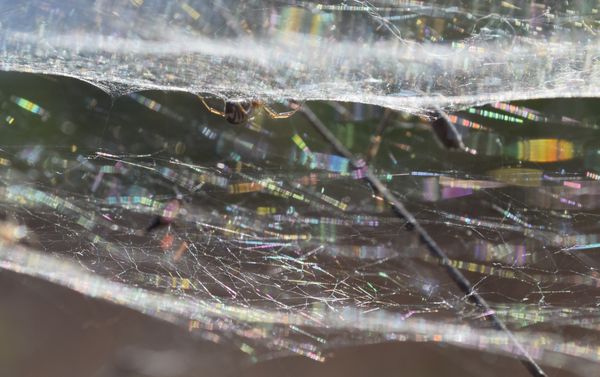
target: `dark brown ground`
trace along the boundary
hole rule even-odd
[[[0,376],[15,377],[122,377],[145,376],[168,377],[199,376],[418,376],[528,376],[526,370],[515,360],[453,347],[419,343],[394,343],[350,348],[337,351],[325,364],[299,357],[282,358],[257,364],[246,364],[241,353],[225,346],[206,342],[192,336],[184,329],[102,301],[93,300],[64,288],[35,279],[2,270],[0,274]],[[566,372],[549,369],[550,376],[569,376]]]

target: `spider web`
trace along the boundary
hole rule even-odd
[[[323,361],[329,351],[343,346],[388,341],[439,342],[526,358],[586,376],[598,367],[597,258],[598,114],[569,100],[523,104],[497,101],[544,97],[597,95],[597,11],[592,7],[571,8],[504,2],[497,7],[476,3],[294,3],[272,2],[169,3],[143,1],[97,2],[89,9],[76,2],[48,2],[7,7],[2,18],[2,69],[46,74],[1,74],[0,202],[7,221],[1,226],[0,267],[39,277],[178,324],[211,341],[235,345],[256,361],[295,353]],[[288,110],[284,97],[303,101],[302,110],[290,118],[274,120],[258,109],[250,122],[234,126],[205,109],[195,94],[202,93],[217,108],[224,105],[220,98],[265,98],[276,111]],[[421,115],[436,107],[454,107],[445,126]],[[446,259],[431,254],[417,223],[440,245]],[[398,215],[388,196],[404,204],[414,219]],[[457,272],[471,282],[467,293],[447,271]],[[484,297],[487,307],[472,298]],[[507,327],[499,331],[493,319]],[[59,76],[73,76],[92,84]],[[410,109],[410,114],[389,109]]]
[[[158,0],[98,1],[92,3],[69,0],[24,3],[1,2],[1,69],[73,76],[95,84],[114,95],[142,89],[162,89],[209,93],[234,98],[244,98],[352,101],[414,111],[434,107],[461,107],[495,101],[535,98],[598,96],[598,67],[597,8],[591,1],[570,5],[561,2],[531,3],[527,1],[504,2],[432,1],[348,1],[344,2],[280,1],[176,1],[166,3]]]

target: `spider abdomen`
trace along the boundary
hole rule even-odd
[[[252,102],[247,101],[240,101],[238,102],[226,102],[225,107],[225,117],[228,122],[234,124],[240,124],[244,123],[248,121],[251,115],[253,108]]]

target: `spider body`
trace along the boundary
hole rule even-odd
[[[225,101],[223,112],[210,106],[202,97],[199,97],[206,108],[212,113],[220,116],[226,119],[231,124],[237,125],[246,123],[251,120],[254,114],[257,110],[262,109],[273,119],[280,119],[287,118],[294,114],[301,107],[295,103],[293,106],[293,110],[281,113],[277,112],[269,107],[262,101],[256,99],[250,100]]]
[[[259,101],[227,101],[225,104],[224,116],[227,121],[232,124],[242,124],[247,122],[251,118],[253,114],[255,109],[259,108],[261,105]]]

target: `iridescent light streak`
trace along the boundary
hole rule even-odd
[[[495,112],[483,109],[475,108],[469,108],[468,111],[471,114],[475,114],[486,118],[507,122],[520,124],[524,123],[522,119]]]
[[[563,184],[566,187],[568,187],[576,189],[581,189],[581,183],[577,182],[569,181],[564,181]]]
[[[487,130],[489,129],[485,127],[478,123],[469,120],[464,118],[462,118],[452,114],[449,114],[448,117],[451,123],[464,127],[469,128],[480,130]]]
[[[555,240],[553,240],[553,243],[559,246],[567,249],[571,249],[573,247],[586,247],[586,245],[594,245],[600,243],[600,234],[577,234],[573,235],[557,235]]]
[[[257,215],[262,216],[272,215],[276,213],[277,212],[277,208],[273,207],[257,207],[256,211]]]
[[[531,121],[543,123],[548,123],[553,121],[557,121],[563,124],[574,125],[581,125],[581,121],[564,116],[559,117],[561,118],[552,118],[544,115],[540,112],[526,107],[509,104],[501,102],[498,102],[491,105],[493,107],[500,110],[513,114]],[[596,126],[592,126],[592,128],[596,128]]]
[[[361,226],[377,227],[381,224],[377,217],[374,217],[358,215],[354,216],[350,219],[326,217],[304,217],[296,216],[276,215],[272,217],[274,221],[282,222],[283,221],[291,223],[298,223],[303,224],[318,225],[323,223],[344,226],[360,225]]]
[[[544,163],[565,161],[573,159],[575,156],[575,147],[572,141],[558,139],[530,139],[517,142],[516,144],[506,149],[507,154],[515,157],[518,159],[527,161]]]
[[[512,168],[501,168],[493,170],[489,172],[490,176],[498,181],[515,186],[530,187],[540,187],[542,181],[543,171],[538,169],[524,168]]]
[[[310,169],[320,169],[343,174],[348,174],[349,170],[350,162],[349,160],[341,156],[312,152],[310,160],[308,155],[304,154],[300,157],[300,162],[309,166]]]
[[[397,251],[393,248],[387,247],[383,245],[370,246],[362,245],[341,245],[333,243],[335,244],[328,244],[323,252],[332,257],[341,257],[365,260],[374,260],[374,261],[397,257]],[[403,246],[403,251],[408,251],[410,246]]]
[[[508,211],[510,210],[506,210],[494,204],[492,204],[492,208],[499,212],[505,217],[510,219],[523,226],[527,228],[533,228],[533,225],[530,224],[525,221],[516,215]]]
[[[600,175],[596,173],[588,171],[586,173],[586,177],[590,178],[594,180],[600,181]]]
[[[451,177],[444,176],[440,176],[439,181],[440,185],[447,186],[455,188],[465,188],[477,190],[484,189],[504,187],[506,184],[500,182],[489,180],[463,179]]]
[[[10,100],[20,107],[30,112],[40,116],[40,117],[45,120],[51,115],[48,111],[36,104],[24,98],[12,95],[11,94]]]
[[[307,155],[310,157],[312,156],[312,153],[305,142],[300,135],[296,134],[292,137],[292,140],[298,147],[301,150]]]
[[[156,112],[176,120],[181,121],[183,120],[183,117],[175,112],[165,107],[161,104],[156,101],[142,95],[138,93],[130,93],[129,97],[133,99],[140,104],[149,109]]]
[[[513,265],[520,266],[526,265],[528,261],[527,257],[531,255],[527,253],[527,249],[525,244],[509,244],[505,243],[495,244],[490,242],[480,241],[475,242],[474,253],[475,259],[486,262],[501,262],[511,266]]]
[[[160,203],[149,196],[138,196],[140,195],[128,196],[125,195],[121,196],[108,196],[105,200],[106,205],[118,205],[126,209],[133,209],[139,206],[149,207],[157,210],[161,207]]]
[[[188,4],[187,3],[183,3],[182,2],[181,7],[193,20],[197,21],[201,16],[201,14],[195,9]]]
[[[583,208],[583,205],[580,203],[564,197],[562,197],[559,195],[551,192],[547,192],[546,190],[539,191],[543,194],[550,196],[555,199],[560,201],[560,203],[565,204],[572,207]]]
[[[325,172],[320,172],[318,173],[311,173],[305,176],[298,178],[294,182],[303,186],[314,186],[322,182],[326,182],[346,177],[347,176],[339,173]]]
[[[445,212],[438,213],[445,218],[451,219],[463,223],[468,226],[472,226],[481,227],[492,229],[501,229],[517,231],[522,232],[524,231],[523,226],[509,225],[509,224],[491,221],[482,220],[465,216],[461,216]]]
[[[241,194],[253,192],[259,192],[263,190],[264,186],[257,182],[242,182],[238,183],[232,184],[228,186],[228,192],[231,194]]]
[[[290,198],[308,203],[312,202],[304,196],[304,194],[291,191],[283,188],[276,182],[269,179],[266,179],[259,182],[260,185],[266,190],[270,192],[274,195],[279,196],[285,198]]]
[[[491,105],[493,107],[500,110],[513,114],[531,121],[540,122],[548,122],[549,118],[545,117],[539,112],[535,110],[528,108],[502,102],[498,102]]]
[[[348,208],[348,204],[341,201],[330,196],[326,195],[323,193],[315,193],[316,196],[320,197],[321,200],[344,211]]]
[[[223,188],[228,187],[228,179],[219,175],[208,173],[203,173],[199,174],[191,172],[187,170],[181,171],[176,171],[173,169],[166,167],[157,168],[158,173],[166,179],[192,191],[200,184],[208,184]]]
[[[462,270],[489,276],[494,276],[506,279],[523,281],[524,278],[521,270],[510,269],[511,265],[500,266],[496,265],[490,265],[454,259],[449,259],[448,262],[450,265]],[[527,279],[544,284],[551,284],[560,283],[569,286],[573,285],[578,286],[586,286],[600,288],[600,279],[592,276],[575,274],[563,275],[557,276],[551,273],[547,274],[541,273],[527,273]],[[436,264],[441,264],[441,262],[424,253],[420,258],[429,263]]]
[[[600,242],[596,242],[598,243],[593,243],[582,245],[575,245],[567,248],[566,250],[586,250],[600,248]]]

